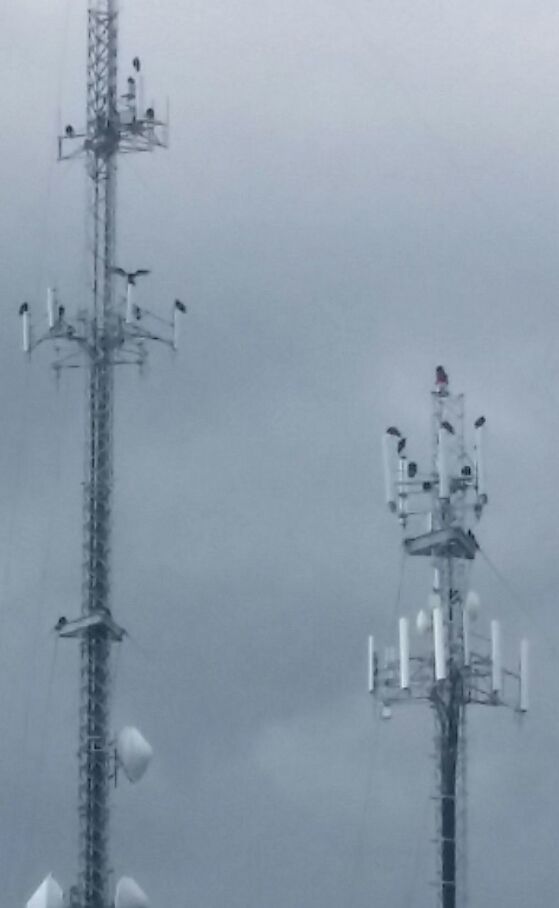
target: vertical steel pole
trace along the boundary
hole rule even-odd
[[[448,678],[449,688],[449,698],[439,714],[440,732],[440,770],[441,850],[441,899],[443,908],[456,908],[456,785],[461,703],[459,694],[455,688],[460,682],[459,675]]]

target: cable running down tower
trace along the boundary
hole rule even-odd
[[[176,350],[180,314],[187,308],[177,299],[167,321],[136,305],[134,294],[136,279],[149,273],[145,268],[128,273],[116,265],[117,156],[122,153],[147,152],[167,145],[167,124],[156,117],[153,107],[142,108],[140,58],[134,58],[124,94],[118,94],[118,12],[116,0],[98,0],[90,6],[87,16],[87,100],[85,129],[79,130],[68,124],[58,141],[58,160],[85,157],[89,189],[89,241],[91,249],[90,303],[69,320],[53,289],[47,291],[46,327],[35,335],[31,325],[29,303],[20,305],[24,352],[29,353],[45,340],[54,341],[56,349],[55,370],[86,367],[87,372],[86,464],[83,506],[83,580],[81,616],[74,620],[61,618],[56,627],[60,637],[80,640],[79,767],[78,809],[79,817],[79,876],[67,899],[72,908],[109,908],[114,899],[109,895],[109,794],[119,764],[132,782],[141,777],[152,750],[136,729],[125,728],[115,741],[110,727],[111,645],[122,640],[125,632],[113,618],[111,598],[111,520],[113,477],[114,366],[145,364],[148,341],[158,341]],[[29,908],[56,908],[63,895],[57,883],[49,876],[31,899]],[[124,877],[116,886],[115,907],[146,904],[144,895],[132,880]],[[115,295],[116,277],[125,278],[126,295]]]
[[[458,846],[465,852],[464,832],[460,838],[459,820],[465,808],[459,782],[465,775],[466,744],[465,725],[467,705],[510,706],[524,714],[528,708],[528,643],[521,641],[519,671],[510,671],[503,667],[500,624],[492,619],[489,639],[473,633],[472,624],[479,610],[479,596],[468,588],[469,571],[479,547],[472,530],[488,501],[484,464],[485,417],[478,418],[474,425],[476,440],[473,458],[467,453],[464,436],[464,396],[451,394],[445,368],[438,366],[432,400],[432,462],[429,470],[421,474],[416,463],[407,459],[407,442],[395,425],[387,429],[383,441],[386,503],[405,531],[403,543],[406,555],[429,559],[434,575],[427,609],[419,610],[416,622],[419,638],[416,653],[411,651],[409,618],[400,617],[398,647],[387,647],[379,657],[374,636],[369,638],[368,671],[369,692],[379,699],[382,718],[391,718],[393,704],[417,699],[430,703],[435,721],[438,786],[438,891],[441,908],[454,908],[463,903],[465,879],[457,872],[460,866]]]

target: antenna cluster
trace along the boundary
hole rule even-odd
[[[127,272],[119,267],[113,267],[110,272],[125,279],[125,292],[119,297],[112,313],[112,319],[106,326],[105,346],[114,354],[111,364],[144,366],[147,358],[146,341],[159,342],[175,351],[178,347],[181,315],[187,312],[187,307],[181,300],[175,299],[172,305],[170,317],[166,319],[147,308],[137,304],[135,296],[136,281],[140,277],[150,275],[149,269],[139,269],[133,272]],[[87,364],[88,358],[94,356],[98,345],[97,325],[86,310],[80,310],[74,319],[68,319],[65,305],[58,304],[56,288],[48,288],[46,298],[46,313],[36,332],[32,326],[29,302],[22,303],[19,308],[22,332],[22,348],[24,353],[30,356],[37,347],[47,341],[55,342],[56,352],[53,368],[57,373],[64,369],[75,369]],[[64,343],[75,347],[64,347]],[[80,354],[85,354],[85,363],[83,358]]]
[[[415,461],[407,460],[407,440],[395,425],[388,428],[383,438],[385,498],[390,512],[396,514],[404,532],[403,544],[406,555],[429,558],[433,579],[426,606],[418,611],[415,624],[418,639],[412,642],[409,617],[399,617],[397,646],[384,647],[379,654],[374,636],[368,638],[368,690],[379,700],[381,717],[390,719],[394,703],[426,700],[431,706],[435,717],[439,786],[439,891],[442,908],[455,908],[457,895],[457,775],[465,770],[465,714],[467,705],[508,706],[523,714],[528,710],[528,642],[522,639],[518,668],[512,671],[504,666],[500,622],[491,619],[487,635],[474,632],[473,625],[479,614],[480,598],[469,586],[468,570],[479,548],[473,529],[488,501],[484,463],[486,420],[482,416],[474,422],[475,446],[471,456],[464,442],[464,395],[451,395],[446,370],[439,365],[432,394],[432,457],[430,467],[422,472]]]
[[[126,90],[118,97],[114,79],[110,99],[97,97],[96,89],[102,81],[116,73],[117,59],[109,46],[113,38],[116,42],[117,17],[116,3],[109,4],[108,0],[89,8],[88,31],[88,115],[86,128],[76,130],[72,124],[67,124],[62,134],[58,136],[58,160],[70,160],[85,152],[106,158],[115,149],[121,153],[143,151],[151,151],[157,147],[168,147],[169,130],[168,115],[164,121],[156,117],[154,104],[144,107],[144,89],[142,63],[137,55],[131,62],[133,74],[129,75],[126,81]],[[112,108],[110,120],[106,117],[107,110],[106,99]]]
[[[463,522],[465,510],[472,512],[478,521],[488,500],[485,472],[485,442],[486,420],[482,415],[474,422],[475,440],[473,457],[469,455],[464,444],[464,426],[463,395],[452,396],[448,389],[448,375],[440,365],[436,371],[435,389],[432,393],[433,407],[433,458],[429,469],[421,473],[416,462],[407,458],[407,440],[396,426],[389,426],[383,437],[383,460],[386,504],[391,512],[396,513],[402,526],[406,528],[409,519],[424,515],[431,520],[439,516],[439,522],[444,523],[452,501],[453,523]]]

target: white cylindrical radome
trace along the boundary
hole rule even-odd
[[[449,454],[448,445],[448,433],[446,429],[440,428],[438,434],[438,456],[439,488],[439,498],[447,500],[450,496]]]
[[[373,635],[369,635],[368,640],[368,687],[369,693],[374,693],[375,685],[375,652],[374,639]]]
[[[446,679],[446,657],[445,634],[443,614],[442,606],[438,606],[433,609],[433,635],[434,647],[435,679],[438,681]]]
[[[478,497],[482,503],[486,503],[488,499],[487,493],[485,469],[485,420],[476,426],[476,444],[475,448],[476,456],[476,486]]]
[[[125,320],[126,324],[131,324],[133,320],[134,294],[135,285],[130,281],[127,282],[126,305],[126,309]]]
[[[520,691],[519,708],[520,712],[527,712],[529,708],[529,647],[528,640],[522,638],[520,646]]]
[[[399,620],[399,638],[400,680],[400,687],[405,690],[409,689],[410,683],[410,645],[409,620],[402,616]]]
[[[48,326],[49,330],[54,328],[55,322],[55,293],[54,289],[49,287],[47,290],[47,300],[46,304],[47,308],[47,314]]]
[[[500,692],[502,688],[502,653],[501,630],[499,621],[493,619],[491,622],[491,660],[492,690],[495,694]]]
[[[385,496],[386,504],[392,512],[396,510],[396,500],[394,478],[394,471],[393,467],[394,461],[396,437],[388,433],[384,433],[382,441],[384,481],[385,487]]]

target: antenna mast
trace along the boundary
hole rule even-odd
[[[74,620],[60,619],[56,628],[60,636],[80,640],[79,770],[78,805],[79,823],[79,867],[77,885],[70,890],[71,908],[105,908],[113,902],[109,892],[109,792],[119,762],[131,779],[125,762],[152,751],[141,736],[115,742],[110,725],[111,645],[122,640],[125,632],[113,619],[110,582],[111,560],[111,517],[113,482],[113,436],[114,366],[145,364],[147,341],[158,341],[176,349],[177,320],[186,307],[176,299],[168,322],[138,307],[132,300],[136,277],[149,273],[144,269],[129,273],[116,266],[117,156],[122,153],[147,152],[167,145],[167,124],[156,118],[154,108],[140,109],[136,81],[142,65],[137,57],[131,62],[134,75],[129,76],[125,93],[118,95],[118,0],[93,0],[87,15],[87,100],[85,129],[77,131],[69,124],[58,140],[58,160],[85,157],[90,194],[89,241],[91,249],[90,304],[71,322],[51,289],[47,294],[47,327],[34,338],[27,302],[20,307],[24,352],[29,353],[46,339],[56,342],[55,370],[85,367],[87,371],[87,417],[84,497],[83,578],[81,616]],[[127,877],[122,879],[116,889],[116,906],[134,890],[138,898],[139,887]],[[126,277],[126,299],[115,299],[115,276]]]
[[[414,699],[429,702],[435,719],[438,780],[439,904],[444,908],[453,908],[464,903],[464,880],[457,875],[457,845],[467,846],[458,836],[459,817],[465,811],[464,794],[457,783],[465,777],[466,743],[466,707],[472,703],[494,706],[513,706],[521,713],[528,711],[527,641],[521,642],[519,671],[511,672],[502,667],[500,622],[491,621],[490,639],[475,637],[485,645],[480,653],[472,647],[471,623],[477,616],[480,601],[474,591],[468,591],[468,571],[479,548],[472,530],[487,503],[484,463],[485,417],[475,421],[475,457],[467,455],[464,438],[464,395],[451,395],[445,368],[438,366],[432,400],[432,424],[433,450],[431,468],[421,475],[415,462],[407,460],[406,439],[394,425],[388,429],[383,440],[386,500],[389,510],[396,514],[404,531],[404,553],[429,559],[434,574],[428,609],[417,614],[417,632],[426,639],[412,656],[408,617],[399,618],[399,648],[387,648],[379,660],[373,636],[369,638],[369,691],[380,700],[382,717],[390,719],[393,703]],[[517,686],[519,695],[515,703],[510,701],[508,689],[512,683]]]

